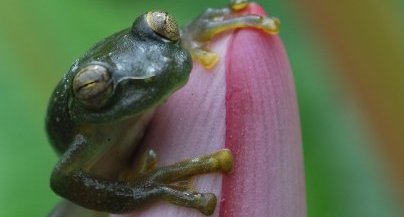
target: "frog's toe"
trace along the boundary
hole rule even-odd
[[[209,51],[204,50],[200,48],[196,48],[194,49],[190,49],[190,51],[195,60],[196,60],[206,68],[206,69],[210,69],[214,67],[218,62],[220,58],[220,57],[217,53]]]
[[[202,213],[206,215],[212,215],[215,209],[217,202],[217,196],[212,193],[202,193],[201,195],[200,193],[199,203],[198,201],[199,206],[198,210]]]
[[[262,17],[262,27],[264,31],[268,34],[277,34],[279,32],[280,26],[280,20],[278,18],[274,17]]]
[[[244,9],[247,8],[248,4],[249,4],[248,0],[231,0],[229,6],[233,11],[239,11]]]
[[[232,171],[233,167],[233,157],[232,152],[228,149],[223,149],[213,154],[213,158],[217,160],[219,165],[220,171],[228,173]]]

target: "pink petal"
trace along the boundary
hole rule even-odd
[[[305,189],[299,119],[293,80],[286,53],[279,37],[266,35],[256,30],[240,30],[233,33],[226,61],[226,147],[233,151],[235,160],[234,174],[230,176],[225,176],[223,181],[222,200],[220,217],[252,216],[287,217],[306,216]],[[263,9],[256,5],[252,5],[249,9],[251,13],[263,14]]]

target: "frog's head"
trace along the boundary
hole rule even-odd
[[[189,53],[180,44],[179,30],[175,21],[171,16],[164,12],[149,12],[136,19],[132,28],[119,32],[98,43],[74,64],[64,80],[70,89],[71,95],[68,106],[72,118],[78,121],[104,122],[138,114],[156,106],[162,102],[176,90],[184,85],[188,79],[192,66],[192,61]]]

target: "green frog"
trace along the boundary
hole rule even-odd
[[[56,207],[49,216],[104,216],[108,213],[125,213],[141,208],[155,200],[165,200],[177,205],[193,208],[206,215],[210,215],[214,212],[217,202],[216,196],[211,193],[201,193],[191,189],[188,184],[193,176],[216,172],[231,172],[233,165],[231,150],[225,149],[191,159],[185,159],[171,165],[157,167],[157,156],[153,150],[146,150],[137,160],[133,157],[156,108],[177,90],[186,84],[192,68],[192,57],[208,68],[212,68],[218,61],[218,55],[208,50],[208,42],[217,34],[231,29],[249,27],[261,29],[272,34],[277,33],[279,22],[275,19],[253,15],[235,15],[235,11],[239,10],[247,6],[246,1],[232,1],[229,7],[221,9],[209,9],[181,31],[172,16],[164,12],[158,11],[148,12],[138,17],[130,28],[121,31],[99,42],[74,63],[57,86],[50,100],[46,121],[46,127],[50,141],[60,155],[60,159],[55,167],[51,176],[51,188],[59,195],[67,199]],[[136,160],[136,168],[131,167]]]

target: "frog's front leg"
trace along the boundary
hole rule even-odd
[[[171,165],[159,168],[153,168],[155,157],[153,154],[145,154],[144,167],[130,180],[123,180],[119,178],[120,174],[115,178],[101,176],[93,172],[93,167],[97,160],[91,157],[95,154],[88,150],[94,150],[95,145],[91,144],[79,135],[75,140],[72,145],[63,156],[55,168],[51,180],[51,186],[55,192],[72,201],[82,206],[99,211],[114,213],[125,213],[140,208],[146,203],[159,199],[167,200],[178,205],[194,208],[206,215],[212,214],[216,205],[216,198],[214,194],[193,192],[189,189],[176,188],[175,184],[189,179],[193,176],[202,174],[222,171],[227,172],[231,171],[233,160],[229,150],[222,150],[213,154],[179,162]]]
[[[110,147],[104,144],[96,143],[79,134],[74,140],[67,151],[62,155],[51,176],[51,186],[54,191],[65,198],[81,206],[94,210],[112,213],[125,213],[140,207],[146,202],[153,198],[155,194],[154,186],[151,186],[143,180],[138,180],[135,182],[130,182],[119,180],[119,174],[105,176],[103,172],[96,172],[99,168],[94,167],[104,154],[107,153]]]
[[[269,34],[277,34],[279,31],[280,21],[274,17],[267,17],[256,15],[243,15],[237,12],[248,6],[248,0],[231,0],[229,6],[230,7],[218,9],[208,9],[201,15],[191,23],[186,26],[181,33],[182,43],[190,52],[194,59],[200,62],[205,68],[209,69],[216,65],[220,57],[216,53],[209,51],[208,47],[211,39],[218,34],[230,30],[241,28],[252,28],[259,29]]]

